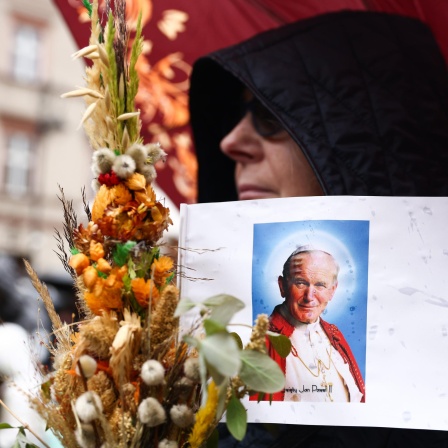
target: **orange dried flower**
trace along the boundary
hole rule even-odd
[[[87,253],[89,249],[91,240],[102,241],[103,237],[102,238],[101,232],[96,224],[90,221],[86,228],[81,223],[78,228],[73,230],[73,239],[75,247],[81,252]]]
[[[69,262],[69,266],[71,266],[76,272],[78,276],[82,274],[83,270],[89,266],[90,262],[88,258],[85,254],[80,253],[75,255],[74,255],[70,258]]]
[[[99,227],[104,235],[110,236],[114,238],[121,239],[119,235],[120,230],[119,226],[119,222],[112,216],[103,216],[102,218],[97,221]]]
[[[146,186],[146,180],[144,176],[139,173],[135,173],[129,177],[126,181],[126,186],[131,190],[144,190]]]
[[[138,404],[140,400],[140,382],[134,382],[132,383],[135,387],[134,398],[135,403]]]
[[[96,222],[102,234],[124,241],[130,239],[140,241],[144,240],[154,245],[161,237],[164,230],[172,223],[169,217],[169,208],[163,207],[161,203],[152,201],[154,193],[151,188],[147,188],[134,193],[135,198],[123,205],[111,204],[103,210],[103,215]]]
[[[101,243],[91,240],[90,245],[90,258],[95,261],[98,261],[99,259],[104,257],[105,253],[103,246]]]
[[[150,294],[151,294],[152,304],[156,304],[155,303],[159,297],[159,292],[153,281],[149,280],[146,281],[142,278],[136,278],[131,281],[131,288],[137,301],[142,308],[148,306]]]
[[[154,205],[156,201],[156,197],[154,191],[150,185],[148,185],[145,190],[140,191],[136,191],[134,194],[135,200],[141,203],[144,203],[148,208],[152,208]]]
[[[109,189],[106,185],[102,185],[96,195],[92,208],[92,221],[96,221],[102,217],[106,209],[111,203],[111,197]]]
[[[127,266],[125,265],[121,267],[114,267],[112,271],[116,276],[118,280],[122,281],[123,277],[127,274]]]
[[[121,309],[123,305],[122,300],[122,294],[124,285],[122,279],[126,271],[126,267],[123,268],[113,268],[110,275],[106,279],[98,277],[91,291],[87,292],[84,296],[87,305],[92,312],[97,315],[101,315],[103,311],[107,311]]]
[[[145,301],[149,296],[150,285],[147,285],[145,279],[141,278],[136,278],[131,280],[131,288],[134,295],[139,304]]]
[[[168,277],[170,275],[174,265],[173,260],[169,257],[163,256],[158,259],[154,259],[153,263],[150,270],[154,272],[154,282],[160,285],[163,285]]]
[[[84,300],[91,311],[96,315],[101,315],[105,311],[117,310],[122,308],[121,291],[122,290],[118,290],[106,288],[102,288],[102,293],[98,295],[94,292],[86,292],[84,296]]]
[[[151,211],[151,215],[154,221],[159,222],[160,222],[163,220],[163,216],[156,204],[156,206],[152,207]]]
[[[156,202],[156,195],[154,190],[151,185],[148,185],[146,189],[146,193],[148,197],[152,202]]]
[[[168,218],[169,219],[160,223],[147,220],[142,222],[138,227],[134,229],[133,236],[133,240],[142,240],[149,241],[153,243],[157,242],[161,237],[163,232],[168,226],[172,221]]]
[[[98,274],[96,269],[92,266],[88,266],[83,272],[83,281],[86,287],[90,289],[91,288],[92,288],[96,281],[98,277]]]
[[[97,267],[100,271],[104,273],[108,273],[110,272],[112,268],[109,262],[103,258],[100,258],[97,262]]]
[[[111,202],[118,205],[124,205],[129,202],[132,201],[132,195],[130,191],[128,190],[124,184],[119,184],[111,188],[110,192],[111,196]]]

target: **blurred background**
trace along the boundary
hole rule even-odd
[[[56,306],[69,323],[74,309],[73,292],[68,274],[64,270],[56,254],[55,228],[62,232],[62,213],[58,185],[62,187],[67,198],[73,200],[73,205],[80,219],[84,220],[81,192],[83,186],[91,199],[90,150],[82,129],[76,130],[84,109],[83,100],[61,100],[60,95],[83,83],[83,60],[72,61],[70,55],[77,49],[68,29],[57,9],[50,0],[0,0],[0,323],[0,376],[5,380],[0,389],[0,396],[22,419],[43,432],[42,424],[29,409],[26,399],[17,386],[25,390],[36,387],[33,360],[48,362],[48,354],[40,342],[41,338],[45,341],[49,326],[48,319],[24,269],[22,258],[28,259],[43,281],[47,283]],[[18,431],[6,430],[0,432],[0,447],[10,447]],[[0,422],[8,422],[15,427],[20,424],[1,408]],[[6,380],[6,376],[17,385],[12,388]]]

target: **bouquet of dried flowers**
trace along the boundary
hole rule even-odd
[[[258,317],[249,343],[244,347],[237,335],[228,331],[227,326],[235,313],[244,306],[242,301],[227,295],[219,295],[198,303],[185,299],[179,301],[179,292],[174,283],[174,261],[160,252],[158,241],[171,222],[168,208],[158,201],[151,185],[156,175],[154,164],[166,156],[158,144],[144,144],[140,136],[141,121],[133,103],[139,86],[135,65],[142,48],[141,26],[139,21],[128,58],[129,34],[126,25],[124,0],[116,0],[113,11],[106,1],[107,23],[102,24],[98,14],[98,1],[83,1],[90,14],[92,31],[89,45],[74,55],[89,58],[92,64],[86,69],[86,87],[67,93],[64,97],[84,96],[87,106],[82,122],[92,145],[95,198],[91,212],[84,199],[88,225],[79,224],[70,202],[62,195],[65,219],[64,236],[70,247],[70,255],[64,250],[64,238],[58,236],[61,261],[72,276],[76,287],[80,320],[75,326],[62,323],[54,308],[47,289],[27,262],[27,269],[48,310],[52,323],[55,340],[49,347],[53,361],[53,371],[45,376],[39,395],[31,398],[32,404],[65,447],[154,447],[165,448],[186,447],[199,448],[209,439],[222,416],[226,411],[228,428],[235,437],[243,439],[246,427],[246,412],[240,398],[253,393],[270,394],[283,388],[285,378],[278,366],[264,352],[269,319],[264,314]],[[180,335],[179,318],[193,308],[200,308],[191,326]],[[279,351],[284,351],[289,339],[271,334]]]

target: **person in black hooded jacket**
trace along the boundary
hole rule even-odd
[[[237,45],[218,51],[195,62],[191,79],[190,100],[191,123],[199,167],[198,180],[198,202],[211,202],[278,197],[320,195],[448,196],[448,77],[445,63],[429,29],[418,20],[381,13],[345,11],[318,16],[268,31]],[[227,434],[224,427],[220,427],[222,447],[354,447],[448,447],[448,432],[381,428],[276,425],[268,430],[266,426],[251,424],[244,442],[238,443]]]

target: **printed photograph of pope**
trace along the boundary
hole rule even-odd
[[[288,337],[291,342],[291,353],[285,358],[280,357],[268,341],[268,350],[271,357],[279,364],[286,376],[285,390],[273,395],[272,400],[277,401],[333,402],[365,402],[365,386],[360,370],[348,343],[336,325],[327,322],[320,317],[322,313],[330,303],[338,286],[339,265],[330,253],[307,246],[299,246],[288,258],[284,264],[282,274],[278,278],[279,293],[285,301],[275,307],[270,317],[270,330]]]

